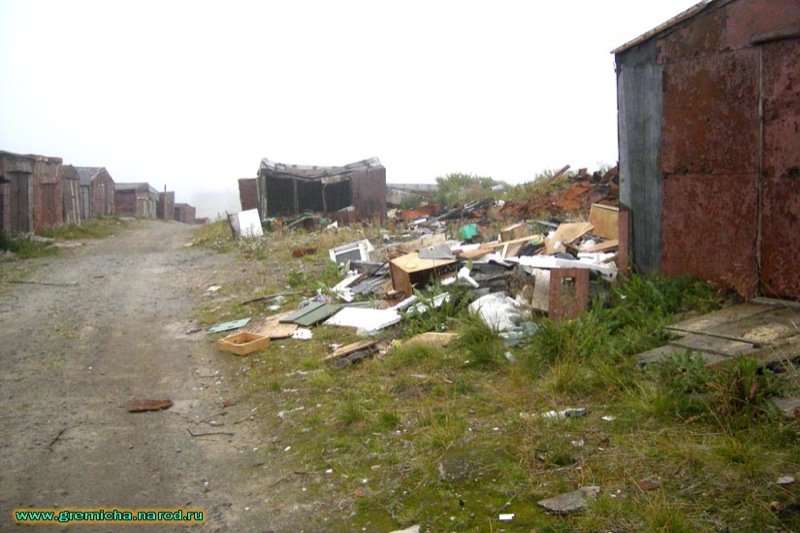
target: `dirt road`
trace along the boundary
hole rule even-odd
[[[29,280],[63,285],[16,285],[4,287],[0,296],[0,396],[3,401],[0,430],[0,531],[13,527],[12,509],[20,507],[99,508],[189,508],[205,510],[206,523],[199,530],[277,531],[294,530],[294,510],[269,508],[269,488],[281,469],[259,450],[261,444],[251,425],[233,423],[249,412],[246,404],[224,409],[222,400],[230,397],[242,359],[218,353],[202,332],[189,334],[190,318],[209,285],[219,282],[234,265],[234,258],[187,247],[192,228],[178,223],[137,222],[133,229],[45,261]],[[170,398],[175,405],[167,411],[132,414],[126,411],[127,401],[137,398]],[[72,526],[68,530],[111,531],[120,527]],[[225,432],[234,434],[191,436],[195,434]]]

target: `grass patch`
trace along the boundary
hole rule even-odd
[[[118,217],[114,216],[94,218],[84,221],[80,224],[69,224],[49,229],[42,230],[40,234],[45,237],[53,238],[59,240],[98,239],[109,237],[124,228],[127,224]]]
[[[0,250],[12,253],[14,259],[28,259],[52,256],[57,254],[59,250],[49,243],[44,243],[36,242],[25,237],[11,238],[0,231]]]
[[[280,488],[286,503],[306,502],[310,496],[336,507],[316,529],[331,531],[388,531],[418,524],[430,531],[645,531],[788,530],[797,529],[791,509],[798,496],[796,487],[782,488],[773,482],[781,475],[797,475],[800,440],[797,423],[771,417],[765,402],[778,388],[775,375],[755,372],[745,363],[734,369],[707,370],[692,353],[677,353],[662,366],[641,370],[632,355],[666,341],[663,327],[688,313],[710,311],[720,303],[715,291],[691,280],[636,277],[614,284],[609,300],[573,322],[539,321],[540,331],[512,350],[517,361],[505,359],[507,349],[496,333],[464,311],[472,296],[451,299],[450,307],[419,315],[383,335],[391,342],[424,331],[453,330],[461,335],[447,350],[421,344],[402,343],[346,369],[331,368],[321,361],[331,343],[344,344],[358,339],[351,329],[315,327],[312,341],[276,340],[267,352],[253,356],[240,392],[244,402],[259,407],[256,417],[266,443],[279,439],[274,446],[287,471],[333,473],[304,475],[303,480]],[[248,274],[256,281],[271,273],[270,281],[259,286],[260,293],[278,292],[290,284],[303,291],[317,290],[316,280],[338,281],[339,272],[326,264],[322,238],[333,239],[328,233],[298,231],[238,249],[248,260]],[[547,515],[535,502],[589,484],[600,485],[602,492],[583,514],[562,517]],[[253,286],[242,281],[209,298],[209,316],[243,310],[235,306]],[[584,406],[587,415],[555,421],[542,416],[544,412]],[[320,251],[309,258],[291,258],[292,247],[315,246]],[[363,238],[358,229],[334,233],[343,243]],[[499,513],[515,513],[512,524],[498,521]],[[641,480],[656,480],[656,489],[643,490]],[[434,297],[437,288],[421,294],[423,302]]]

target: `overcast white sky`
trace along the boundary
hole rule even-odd
[[[336,165],[376,156],[385,164],[388,182],[430,182],[450,172],[467,172],[517,183],[531,179],[541,170],[564,166],[591,167],[617,160],[615,73],[611,50],[693,5],[696,0],[405,1],[145,1],[0,0],[0,150],[58,156],[77,166],[106,166],[116,181],[147,181],[157,188],[175,190],[179,201],[195,202],[202,217],[238,208],[237,178],[255,176],[261,157],[287,163]]]

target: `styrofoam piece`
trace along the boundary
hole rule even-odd
[[[366,308],[346,307],[340,311],[325,322],[326,325],[358,328],[363,330],[370,334],[385,328],[398,322],[403,318],[395,310],[389,309],[382,310]]]

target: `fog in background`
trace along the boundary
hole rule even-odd
[[[261,157],[296,164],[339,165],[375,156],[384,162],[389,182],[430,182],[450,172],[472,173],[516,183],[532,179],[539,171],[565,165],[594,168],[617,160],[615,72],[611,50],[693,5],[691,0],[577,0],[557,2],[505,1],[436,1],[374,2],[349,0],[272,2],[0,0],[0,150],[58,156],[77,166],[106,166],[116,181],[149,181],[157,190],[176,190],[176,201],[196,204],[200,217],[239,209],[237,178],[255,176]]]

